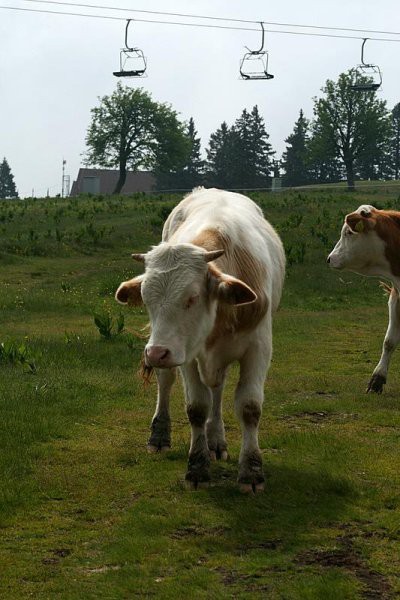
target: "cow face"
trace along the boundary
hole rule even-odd
[[[145,360],[148,365],[159,368],[169,368],[181,365],[194,359],[198,354],[214,326],[218,302],[237,305],[256,301],[256,294],[242,281],[220,272],[211,262],[223,254],[222,250],[208,252],[191,244],[171,245],[163,242],[145,255],[134,255],[137,259],[145,261],[145,274],[127,282],[123,282],[117,290],[116,298],[120,303],[131,304],[145,303],[150,319],[151,335],[145,350]]]
[[[377,235],[375,230],[378,211],[374,207],[367,205],[362,205],[354,212],[347,215],[341,232],[341,237],[328,257],[327,261],[332,268],[340,270],[347,270],[356,272],[365,275],[380,275],[382,272],[382,265],[385,256],[383,240]]]

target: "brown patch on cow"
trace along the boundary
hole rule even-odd
[[[194,405],[188,405],[186,409],[189,420],[191,425],[195,427],[203,427],[204,423],[208,417],[208,411],[207,407],[200,405],[192,406]]]
[[[373,213],[373,218],[375,222],[375,230],[377,234],[385,243],[385,256],[390,264],[392,273],[398,277],[400,274],[400,212],[380,210]]]
[[[345,217],[345,222],[352,230],[352,231],[360,233],[369,231],[375,227],[375,223],[374,214],[379,211],[375,209],[370,211],[370,216],[364,216],[358,212],[354,212],[349,214]]]
[[[123,304],[127,304],[130,306],[135,306],[143,304],[141,293],[141,277],[139,278],[135,278],[126,282],[122,282],[116,292],[115,297],[117,301]]]
[[[242,411],[242,418],[244,423],[249,427],[257,427],[261,416],[261,409],[259,405],[253,402],[249,402],[243,406]]]
[[[376,232],[379,237],[385,242],[385,256],[390,264],[393,275],[400,276],[400,212],[391,210],[385,210],[371,209],[369,216],[364,216],[356,212],[348,214],[345,219],[346,224],[354,231],[359,231],[362,226],[362,231],[366,233],[372,230]]]
[[[264,289],[264,285],[267,275],[264,265],[259,261],[244,247],[234,246],[228,235],[216,229],[211,228],[202,230],[192,241],[193,244],[201,247],[208,251],[212,250],[223,249],[225,253],[214,263],[209,263],[208,268],[212,287],[213,277],[217,281],[221,279],[223,272],[244,282],[257,295],[254,302],[241,306],[231,306],[221,302],[218,304],[217,315],[214,328],[207,341],[207,348],[212,347],[219,338],[255,328],[265,315],[268,308],[268,301]]]

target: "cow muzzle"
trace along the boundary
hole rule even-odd
[[[147,365],[152,367],[159,368],[171,368],[177,365],[173,358],[171,351],[167,347],[163,346],[151,345],[147,345],[144,352],[145,356],[145,361]]]

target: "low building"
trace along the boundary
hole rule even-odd
[[[80,168],[78,174],[77,178],[73,183],[70,195],[75,196],[86,193],[109,195],[114,192],[119,176],[119,170]],[[127,172],[126,180],[121,192],[122,196],[139,192],[149,192],[155,189],[156,183],[155,177],[151,172],[145,171],[140,171],[136,172]]]

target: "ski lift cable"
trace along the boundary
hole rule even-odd
[[[101,15],[90,13],[78,13],[63,11],[54,11],[42,9],[32,9],[19,7],[0,5],[0,9],[34,13],[49,14],[65,16],[70,16],[101,19],[105,20],[126,21],[126,18],[109,15]],[[204,24],[167,21],[149,19],[135,18],[135,22],[142,22],[152,24],[157,24],[183,26],[193,27],[240,31],[260,31],[255,28]],[[346,35],[317,33],[268,29],[268,34],[278,34],[304,36],[344,39],[351,39],[360,40],[364,39],[363,37]],[[369,37],[368,39],[374,41],[391,42],[400,43],[400,39],[389,38]]]
[[[58,0],[22,0],[26,2],[59,5],[101,9],[108,10],[139,13],[165,16],[209,20],[253,24],[259,24],[260,21],[242,19],[227,17],[219,17],[207,15],[200,15],[185,13],[180,13],[134,9],[119,7],[105,6],[83,3],[75,3]],[[278,22],[264,21],[263,24],[272,26],[328,30],[335,31],[342,31],[364,33],[369,33],[383,35],[393,35],[400,36],[400,32],[391,31],[373,30],[356,28],[324,26]]]

